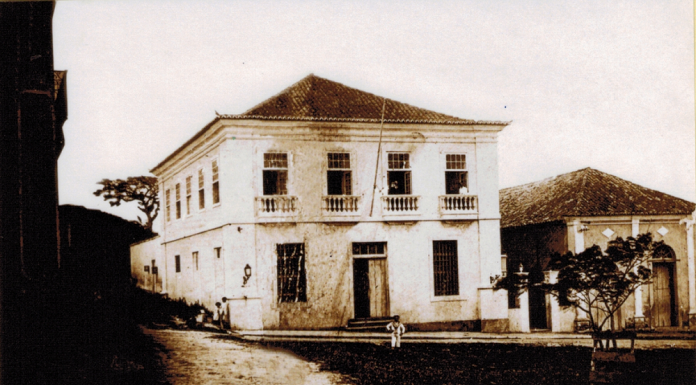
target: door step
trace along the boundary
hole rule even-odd
[[[372,318],[358,318],[349,320],[345,330],[354,331],[386,331],[386,326],[394,319],[391,317],[374,317]]]

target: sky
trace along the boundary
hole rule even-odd
[[[222,1],[160,0],[154,1],[58,0],[53,18],[55,70],[68,70],[68,119],[63,128],[67,142],[58,163],[60,204],[77,204],[134,220],[138,213],[135,202],[112,207],[94,194],[100,180],[144,175],[212,120],[216,114],[239,114],[296,82],[310,73],[397,101],[462,118],[513,122],[499,134],[499,180],[501,188],[519,185],[588,167],[691,201],[696,201],[696,135],[694,109],[694,4],[691,0],[569,1]]]

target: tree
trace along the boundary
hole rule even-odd
[[[138,221],[144,228],[151,231],[153,223],[159,212],[158,186],[156,177],[142,176],[136,177],[129,177],[125,180],[117,179],[116,180],[104,179],[99,182],[103,187],[94,192],[95,196],[103,196],[104,200],[110,203],[111,206],[120,206],[122,201],[129,202],[134,201],[138,202],[138,208],[146,215],[146,223],[139,216]]]
[[[630,237],[626,239],[618,238],[610,242],[605,252],[595,245],[578,254],[569,252],[564,255],[556,255],[552,260],[550,266],[553,270],[559,270],[557,283],[541,283],[540,287],[557,298],[561,307],[575,306],[589,315],[590,326],[595,333],[601,330],[609,320],[612,333],[615,329],[614,315],[634,291],[651,280],[652,272],[645,264],[663,242],[654,242],[650,233],[640,235],[636,238]]]

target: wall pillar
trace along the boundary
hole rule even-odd
[[[635,305],[635,309],[634,318],[644,318],[643,309],[643,302],[642,298],[643,290],[642,285],[636,289],[634,293]],[[639,228],[640,220],[635,217],[632,221],[632,237],[637,238],[639,233]],[[638,273],[638,265],[634,269],[634,273]]]
[[[681,220],[680,224],[686,224],[687,242],[688,268],[688,284],[689,306],[689,326],[691,327],[696,326],[696,269],[694,263],[694,236],[693,227],[696,222],[696,211],[693,211],[691,219],[687,218]]]
[[[579,230],[581,229],[581,224],[579,220],[574,220],[572,227],[574,235],[575,243],[574,251],[576,254],[581,253],[585,250],[584,236],[584,232]],[[584,320],[588,319],[588,315],[577,307],[575,307],[575,316],[576,320]]]

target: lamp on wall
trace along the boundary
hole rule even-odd
[[[246,285],[248,281],[251,276],[252,270],[251,266],[248,263],[244,268],[243,287],[246,286]]]

